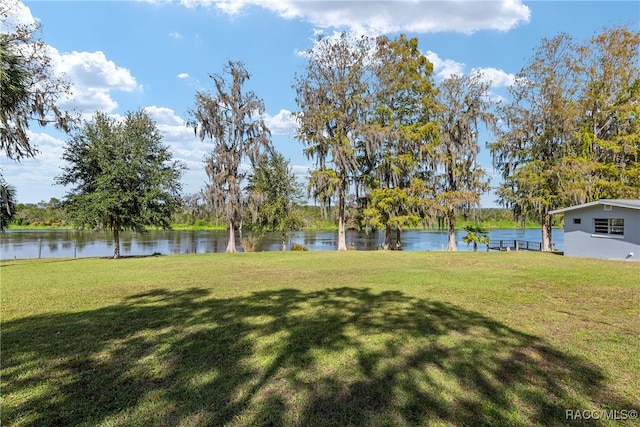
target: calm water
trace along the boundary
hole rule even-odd
[[[9,230],[0,234],[0,259],[93,257],[98,256],[111,256],[113,252],[112,234],[82,231],[60,230]],[[224,252],[228,241],[227,231],[151,231],[146,233],[123,233],[121,237],[121,256],[133,255],[205,253]],[[410,230],[402,233],[403,250],[412,251],[437,251],[446,249],[447,239],[447,232],[443,230]],[[302,244],[311,251],[329,251],[337,249],[337,231],[307,231],[295,233],[291,238],[289,244]],[[358,250],[374,250],[384,243],[384,233],[371,233],[347,231],[347,244]],[[540,229],[511,229],[507,230],[492,230],[489,234],[490,240],[522,240],[538,242],[542,240]],[[258,250],[265,251],[276,251],[281,249],[279,233],[269,233],[264,238]],[[558,250],[563,250],[563,230],[553,230],[552,240]],[[461,241],[466,234],[464,230],[455,234],[459,251],[472,250],[472,246],[468,246]],[[241,251],[239,235],[236,235],[237,248]],[[479,250],[485,250],[485,245],[479,245]]]

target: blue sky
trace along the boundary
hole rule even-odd
[[[419,38],[419,47],[435,65],[436,81],[451,74],[480,70],[493,81],[492,92],[497,96],[505,96],[506,88],[543,38],[566,32],[578,40],[586,40],[606,26],[626,24],[638,29],[640,17],[640,1],[528,1],[512,0],[490,1],[295,1],[288,0],[76,1],[31,1],[7,0],[15,4],[13,20],[25,23],[39,21],[42,25],[41,38],[48,44],[56,73],[72,83],[73,94],[62,103],[65,108],[74,109],[88,119],[97,109],[116,116],[141,108],[147,109],[156,121],[175,157],[188,165],[183,181],[184,193],[197,193],[207,181],[202,161],[212,144],[199,141],[185,125],[197,91],[212,89],[208,74],[221,72],[227,60],[243,61],[252,76],[247,86],[264,100],[274,145],[289,159],[294,170],[302,177],[313,164],[302,156],[302,146],[295,138],[295,126],[288,114],[296,108],[292,86],[296,73],[301,73],[305,64],[300,52],[310,48],[318,31],[328,34],[345,29],[360,33],[396,35],[402,33]],[[54,177],[60,174],[63,163],[61,157],[67,137],[51,128],[33,126],[30,134],[32,142],[39,147],[40,154],[35,158],[16,163],[0,157],[4,178],[17,188],[18,202],[35,203],[55,197],[61,199],[68,189],[54,184]],[[481,150],[480,159],[489,174],[493,175],[488,150]],[[495,194],[486,194],[482,199],[483,207],[495,206]],[[6,22],[0,25],[0,31],[8,30]],[[492,184],[498,184],[498,176],[493,176]],[[480,141],[484,147],[488,134]]]

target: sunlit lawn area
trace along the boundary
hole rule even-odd
[[[1,426],[293,425],[307,426],[388,425],[580,425],[586,421],[566,419],[567,410],[640,411],[640,263],[574,259],[539,253],[348,252],[320,252],[187,255],[120,259],[56,259],[1,262]],[[631,425],[638,420],[608,420],[603,416],[588,425]]]

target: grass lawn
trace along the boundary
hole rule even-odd
[[[0,261],[1,299],[1,426],[285,425],[290,426],[543,425],[635,425],[629,416],[640,409],[640,263],[577,259],[541,253],[345,252],[316,252],[181,255],[122,259],[63,259]],[[624,420],[609,419],[601,412],[579,412],[593,421],[566,419],[566,411],[615,410],[607,414]]]

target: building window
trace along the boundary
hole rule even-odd
[[[573,220],[573,224],[581,224],[581,218],[574,218]]]
[[[595,218],[594,221],[595,234],[603,234],[620,235],[624,235],[624,219],[618,218],[613,218],[609,219],[603,218]]]

